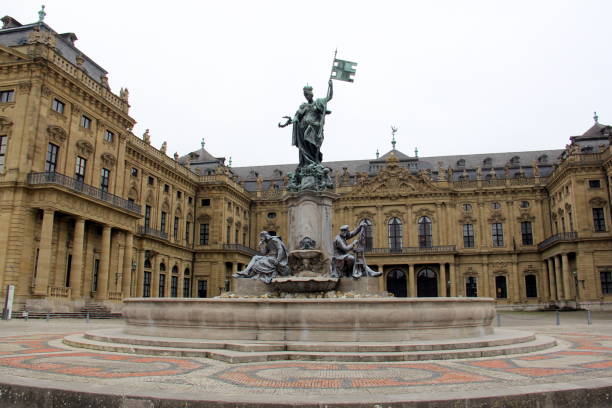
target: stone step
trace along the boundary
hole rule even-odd
[[[126,343],[99,341],[87,338],[83,335],[72,335],[64,338],[64,344],[74,347],[84,348],[101,351],[149,355],[192,357],[203,357],[231,363],[243,363],[288,360],[356,362],[411,361],[440,360],[491,357],[504,355],[532,353],[554,347],[558,343],[552,338],[543,336],[527,339],[527,337],[514,337],[518,342],[491,346],[466,348],[406,351],[364,351],[342,352],[316,351],[294,351],[256,350],[252,343],[242,343],[250,351],[242,351],[226,348],[202,348],[206,346],[218,347],[224,342],[191,342],[187,341],[180,346],[199,344],[198,348],[161,346],[157,345],[138,345]],[[262,347],[270,346],[263,342]]]
[[[127,334],[117,329],[108,329],[85,333],[83,337],[95,341],[136,345],[181,348],[225,349],[245,352],[266,351],[302,351],[325,352],[397,352],[451,350],[498,346],[528,342],[535,339],[535,334],[527,332],[520,332],[504,329],[497,329],[495,334],[482,336],[477,338],[402,342],[343,342],[339,343],[325,342],[307,342],[247,341],[183,339],[175,338],[155,337]]]

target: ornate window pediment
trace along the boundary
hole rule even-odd
[[[366,219],[373,223],[375,218],[375,213],[371,212],[366,210],[367,211],[362,211],[355,215],[356,221],[357,222],[362,221],[360,220]]]
[[[505,221],[505,218],[501,212],[502,211],[493,211],[488,219],[489,224],[490,223],[503,222]]]
[[[421,208],[413,212],[413,217],[415,221],[419,219],[421,217],[427,217],[433,220],[434,211],[431,210],[427,208]]]
[[[208,223],[212,220],[211,219],[210,215],[206,214],[201,214],[200,216],[199,214],[197,221],[201,223]]]
[[[81,155],[87,157],[91,155],[93,153],[94,149],[93,145],[89,142],[85,140],[82,139],[78,141],[77,140],[76,145],[77,149]]]
[[[459,224],[471,224],[476,225],[478,220],[468,214],[465,214],[458,220]]]
[[[532,221],[532,222],[537,218],[528,212],[523,212],[517,218],[518,221],[521,222],[528,221]]]
[[[602,207],[606,205],[607,203],[608,202],[604,199],[600,197],[595,197],[590,200],[589,199],[589,204],[594,207]]]
[[[388,212],[387,212],[384,214],[386,219],[388,220],[393,218],[397,218],[401,221],[403,222],[404,220],[403,213],[398,210],[392,210]]]
[[[101,155],[101,159],[105,167],[114,167],[116,160],[115,156],[109,153],[106,152]]]
[[[13,122],[7,118],[2,116],[0,116],[0,132],[8,132],[8,131],[11,127],[13,124]]]
[[[67,132],[65,130],[58,126],[50,126],[47,128],[47,132],[49,136],[49,138],[57,143],[62,143],[66,140],[67,136]]]

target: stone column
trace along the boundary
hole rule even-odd
[[[564,253],[561,257],[562,273],[563,284],[564,300],[571,300],[570,272],[569,267],[569,263],[568,254]]]
[[[178,265],[179,271],[178,278],[177,293],[177,297],[181,298],[185,296],[183,296],[184,290],[184,269],[183,265],[179,263],[179,267]],[[193,270],[190,276],[194,276]]]
[[[544,262],[546,265],[546,272],[548,276],[548,300],[555,300],[557,297],[557,290],[555,286],[555,271],[552,259],[548,258]]]
[[[409,264],[408,277],[409,293],[408,297],[417,297],[415,281],[415,279],[416,281],[414,264]]]
[[[455,274],[455,264],[451,262],[449,265],[450,285],[450,293],[451,297],[456,297],[457,295],[457,282]]]
[[[538,296],[540,299],[547,300],[550,298],[549,287],[549,277],[546,269],[547,267],[546,262],[544,262],[544,266],[543,273],[539,274],[538,275]],[[540,280],[540,276],[542,277]]]
[[[490,292],[490,279],[488,269],[488,264],[486,260],[486,258],[483,262],[482,267],[482,272],[483,270],[481,282],[483,296],[486,297],[493,297]]]
[[[559,256],[554,256],[554,266],[555,276],[557,300],[561,300],[563,299],[562,292],[562,287],[561,272]]]
[[[71,295],[73,299],[80,299],[82,296],[82,281],[83,259],[83,251],[85,224],[85,220],[81,217],[77,217],[76,220],[74,230],[74,234],[71,269],[70,273],[71,277],[70,281]]]
[[[547,272],[549,279],[549,300],[555,300],[557,299],[556,292],[556,284],[554,268],[553,261],[550,257],[544,262],[546,262],[547,268]]]
[[[151,291],[151,297],[158,297],[159,295],[159,272],[160,274],[159,267],[159,255],[155,255],[153,258],[152,268]]]
[[[125,234],[125,247],[123,267],[122,284],[122,297],[126,298],[131,296],[132,268],[133,256],[133,234],[128,231]]]
[[[136,282],[136,290],[135,297],[143,297],[144,290],[143,285],[144,287],[144,270],[145,254],[145,250],[138,250],[138,260]]]
[[[441,297],[446,297],[446,278],[445,263],[440,263],[439,265],[438,296]]]
[[[522,293],[520,288],[522,280],[524,283],[524,279],[519,279],[518,262],[518,258],[516,253],[512,255],[512,272],[513,302],[521,302],[522,298]]]
[[[45,209],[44,211],[42,227],[41,231],[39,251],[37,267],[37,272],[35,280],[34,294],[40,296],[46,296],[47,292],[49,273],[51,262],[52,240],[54,216],[54,210],[50,209]]]
[[[114,276],[110,276],[114,279],[113,292],[121,292],[122,290],[123,275],[124,269],[125,245],[120,244],[118,247],[118,253],[116,256],[116,264]],[[121,280],[119,280],[119,274],[121,274]]]
[[[108,285],[109,274],[110,258],[111,237],[112,227],[104,224],[102,238],[102,247],[100,257],[100,268],[98,276],[98,282],[96,294],[96,300],[102,300],[107,299]]]
[[[435,219],[431,222],[435,221],[434,230],[432,233],[433,237],[432,242],[432,246],[441,246],[443,241],[441,224],[443,219],[441,207],[441,203],[435,203],[436,211]]]

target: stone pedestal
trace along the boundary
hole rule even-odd
[[[379,287],[379,281],[380,277],[361,277],[360,279],[356,280],[349,277],[342,277],[336,290],[343,292],[352,292],[363,296],[372,295],[377,295],[381,296],[385,293],[381,291]]]
[[[235,282],[236,286],[235,293],[240,296],[260,296],[270,292],[275,291],[270,286],[258,279],[242,278],[233,278]]]
[[[286,242],[289,251],[300,249],[300,241],[306,237],[313,239],[316,243],[315,249],[320,250],[323,254],[325,259],[331,260],[333,252],[332,241],[333,231],[331,230],[332,222],[332,203],[338,196],[335,194],[327,192],[320,192],[302,191],[288,196],[285,200],[288,206],[288,236]]]

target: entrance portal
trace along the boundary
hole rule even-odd
[[[438,286],[438,281],[436,272],[429,268],[424,268],[419,271],[417,275],[417,297],[438,297],[438,292],[437,288]]]
[[[387,291],[391,293],[396,297],[407,297],[407,280],[405,272],[399,269],[391,270],[387,275]]]

